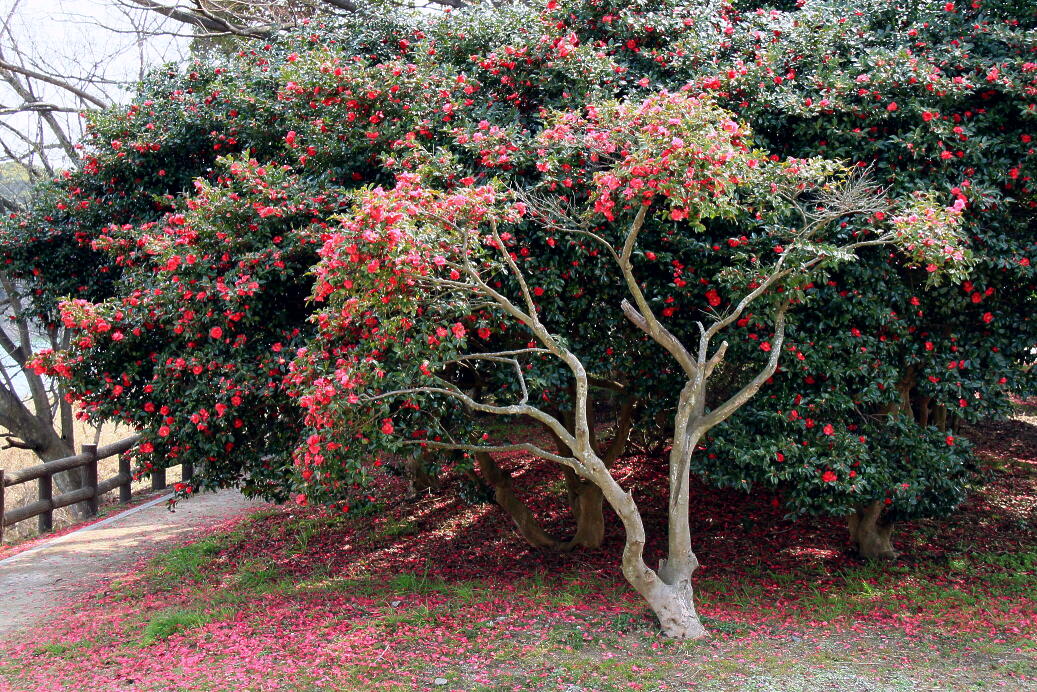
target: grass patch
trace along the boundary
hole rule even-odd
[[[448,585],[442,580],[438,578],[431,578],[426,574],[402,573],[391,578],[388,583],[389,589],[398,593],[424,594],[450,591]]]
[[[186,580],[199,581],[205,576],[205,568],[211,561],[226,545],[226,537],[216,536],[208,538],[170,550],[158,556],[152,561],[149,574],[154,580],[164,585],[172,585]]]
[[[384,627],[393,628],[403,625],[414,627],[431,626],[437,622],[439,611],[423,604],[412,608],[402,608],[396,609],[382,616],[376,622]]]
[[[253,594],[261,594],[276,591],[280,581],[280,572],[275,566],[265,565],[255,561],[249,561],[242,564],[234,577],[233,583],[236,590]]]
[[[74,642],[54,642],[42,644],[33,649],[34,655],[44,655],[57,656],[69,658],[78,650],[91,646],[96,643],[88,639]]]
[[[225,608],[214,611],[210,611],[170,608],[154,614],[148,622],[143,631],[140,642],[141,646],[148,646],[167,639],[174,634],[198,628],[208,623],[228,617],[233,611],[229,608]]]

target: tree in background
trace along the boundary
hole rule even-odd
[[[100,54],[66,53],[26,27],[22,13],[35,8],[22,0],[11,3],[0,25],[0,159],[3,163],[0,185],[0,210],[16,218],[36,203],[46,207],[51,180],[81,165],[82,112],[110,107],[142,76],[145,47],[134,43],[159,28],[138,12],[125,16],[130,36],[99,47]],[[5,320],[0,335],[3,357],[0,361],[0,421],[7,447],[30,449],[40,460],[47,461],[75,454],[76,438],[72,406],[64,398],[63,383],[40,376],[26,365],[39,348],[60,349],[68,346],[70,336],[38,300],[38,288],[9,263],[0,270]],[[79,487],[78,473],[59,473],[54,480],[62,491]]]
[[[978,261],[967,280],[931,287],[924,267],[904,268],[882,251],[871,251],[810,289],[826,309],[808,310],[789,334],[798,356],[772,391],[774,406],[757,409],[720,429],[698,468],[713,483],[748,489],[756,484],[778,489],[790,513],[847,514],[852,541],[865,557],[894,557],[890,535],[895,522],[951,512],[964,497],[971,469],[960,424],[1008,414],[1010,395],[1032,396],[1035,382],[1030,364],[1037,333],[1035,320],[1037,228],[1034,224],[1037,120],[1037,52],[1031,38],[1037,23],[1037,7],[1012,0],[976,3],[891,3],[881,0],[850,3],[808,3],[790,12],[728,11],[713,32],[695,35],[696,46],[677,43],[685,55],[668,54],[675,69],[752,124],[762,144],[781,155],[834,157],[870,166],[876,180],[896,196],[927,188],[958,201],[962,230]],[[860,228],[859,222],[847,219],[847,232]]]

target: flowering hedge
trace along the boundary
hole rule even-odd
[[[313,493],[313,463],[329,442],[302,431],[317,392],[299,388],[327,344],[313,342],[282,387],[287,364],[328,315],[307,302],[319,246],[327,258],[344,253],[338,216],[367,208],[369,193],[347,203],[351,191],[420,176],[422,187],[445,193],[462,189],[535,190],[536,201],[571,209],[593,199],[606,222],[618,199],[698,182],[652,179],[665,143],[653,141],[610,176],[594,176],[585,156],[609,157],[611,142],[570,142],[566,133],[610,117],[609,104],[687,88],[731,113],[717,121],[720,134],[752,129],[757,144],[779,160],[819,157],[862,164],[891,197],[918,206],[842,220],[836,244],[879,227],[933,233],[900,253],[875,247],[798,287],[800,303],[790,317],[781,367],[758,398],[704,439],[695,469],[717,485],[778,487],[789,513],[860,514],[877,505],[883,521],[947,512],[959,502],[968,478],[968,447],[955,422],[1006,412],[1008,392],[1033,393],[1033,376],[1020,369],[1035,341],[1033,146],[1037,65],[1026,36],[1037,20],[1027,3],[991,2],[967,6],[916,2],[899,10],[884,0],[808,2],[787,11],[724,4],[551,2],[531,7],[471,8],[435,19],[388,12],[246,44],[230,59],[152,74],[131,106],[92,117],[82,167],[53,183],[29,213],[10,218],[2,231],[5,260],[39,288],[39,309],[57,321],[57,301],[68,296],[63,319],[85,330],[69,351],[39,364],[64,376],[93,415],[126,419],[146,432],[145,463],[198,462],[201,484],[235,484],[276,497]],[[547,326],[598,376],[598,408],[634,401],[634,427],[651,439],[669,435],[654,422],[675,400],[682,381],[664,349],[650,342],[617,311],[626,289],[596,242],[525,213],[508,241]],[[695,333],[695,319],[729,310],[746,276],[729,268],[783,252],[766,223],[745,214],[712,214],[715,188],[646,221],[633,263],[645,283],[645,298],[681,339]],[[742,386],[768,352],[773,317],[762,311],[742,316],[714,386],[714,402]],[[319,494],[353,499],[375,453],[394,450],[405,411],[381,411],[360,433],[364,454],[334,456],[353,472]],[[522,349],[526,339],[477,310],[445,325],[440,347]],[[572,377],[547,359],[526,373],[530,396],[562,412],[571,406]],[[934,284],[931,269],[965,260],[976,263],[967,279]],[[466,387],[508,388],[500,373],[467,371]],[[444,424],[481,435],[480,420],[452,407]],[[500,290],[518,289],[503,271]],[[743,187],[738,208],[753,204]]]

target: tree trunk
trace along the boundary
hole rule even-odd
[[[565,543],[563,547],[568,550],[579,548],[594,549],[600,547],[604,539],[603,493],[596,485],[579,477],[572,469],[565,467],[565,478],[569,505],[576,522],[576,532],[572,539]]]
[[[512,519],[520,535],[532,546],[538,548],[558,548],[559,542],[546,533],[527,506],[520,500],[514,492],[509,474],[498,466],[489,453],[476,451],[475,456],[480,472],[485,480],[493,487],[496,502]]]
[[[673,583],[669,583],[666,563],[665,559],[660,566],[659,575],[661,583],[649,593],[645,597],[660,623],[663,632],[668,636],[679,639],[699,639],[706,636],[707,632],[701,622],[694,605],[694,595],[690,573],[674,578]]]
[[[0,387],[0,427],[21,440],[16,446],[32,450],[42,463],[70,456],[75,453],[71,444],[58,435],[50,422],[42,420],[27,409],[25,405],[10,391],[5,387]],[[55,474],[53,481],[59,493],[64,493],[82,487],[81,475],[78,469]],[[87,514],[87,503],[79,503],[68,508],[75,519],[83,519]]]
[[[848,516],[848,525],[851,542],[860,556],[868,559],[887,560],[893,560],[898,556],[890,541],[894,523],[885,519],[883,515],[884,504],[879,500],[869,505],[857,508],[855,514]]]
[[[426,452],[421,455],[417,458],[409,457],[405,460],[404,465],[405,474],[408,481],[408,495],[413,496],[426,491],[437,489],[439,485],[438,480],[434,475],[428,473],[428,461],[430,454]]]
[[[708,635],[694,607],[691,577],[697,565],[697,561],[678,571],[663,560],[657,573],[645,564],[643,557],[645,538],[644,525],[631,493],[622,490],[611,476],[604,475],[599,478],[604,496],[622,522],[626,533],[622,559],[622,571],[628,582],[646,601],[658,620],[664,634],[677,639],[700,639]],[[692,555],[689,544],[687,553]]]

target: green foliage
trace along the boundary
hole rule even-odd
[[[837,162],[870,170],[891,200],[923,208],[843,219],[823,242],[794,249],[817,256],[853,238],[935,215],[931,246],[863,249],[857,259],[837,257],[787,289],[797,296],[780,370],[751,404],[714,433],[694,459],[702,475],[720,486],[777,488],[790,512],[843,514],[856,505],[885,500],[897,518],[943,513],[959,502],[969,477],[968,444],[946,426],[1006,412],[1008,393],[1033,394],[1034,374],[1019,368],[1035,342],[1034,105],[1033,7],[1007,0],[949,9],[933,2],[813,1],[757,11],[754,4],[668,2],[553,2],[544,6],[472,7],[438,18],[388,9],[243,45],[237,54],[152,72],[131,105],[91,116],[83,166],[38,190],[32,210],[5,221],[0,246],[7,265],[37,290],[37,311],[78,331],[68,352],[43,358],[37,366],[61,377],[90,416],[127,422],[144,433],[140,467],[195,461],[199,487],[240,486],[253,495],[337,498],[358,509],[383,454],[410,450],[405,434],[476,439],[497,433],[444,397],[423,396],[418,408],[386,402],[345,434],[321,434],[345,419],[306,420],[335,389],[330,378],[359,336],[438,339],[432,368],[476,350],[525,348],[530,334],[444,294],[426,311],[425,297],[398,290],[392,300],[322,291],[315,266],[352,255],[343,234],[373,200],[412,176],[440,201],[473,190],[494,190],[497,214],[512,188],[563,199],[565,210],[601,204],[617,221],[593,226],[613,241],[629,219],[623,195],[633,180],[658,182],[676,203],[647,219],[632,261],[650,304],[674,333],[693,344],[697,318],[729,309],[753,279],[743,268],[776,259],[778,238],[794,229],[792,207],[761,202],[776,192],[749,162],[813,161],[831,175]],[[667,437],[654,416],[671,408],[680,382],[668,355],[643,337],[617,309],[627,292],[610,257],[591,237],[568,233],[528,214],[508,218],[508,250],[528,278],[544,323],[593,372],[639,402],[637,426],[649,438]],[[703,193],[696,161],[680,160],[691,177],[659,180],[644,169],[671,162],[663,133],[639,128],[625,134],[629,167],[620,171],[584,137],[608,129],[622,110],[666,89],[710,103],[706,121],[744,133],[732,196]],[[721,401],[759,370],[773,326],[772,310],[761,308],[738,323],[710,402]],[[552,359],[530,357],[525,374],[530,397],[552,411],[566,411],[571,379]],[[402,384],[422,376],[424,345],[410,342],[385,369],[385,343],[363,353],[364,376]],[[508,368],[485,363],[460,369],[454,382],[506,403],[521,395]],[[459,238],[412,219],[407,231],[420,242],[393,246],[392,262],[456,253]],[[374,322],[317,338],[360,298]],[[505,295],[519,295],[497,254],[480,245],[486,272]],[[972,274],[932,286],[934,253]],[[613,391],[595,393],[601,409],[616,404]],[[471,463],[462,457],[435,461],[440,469]]]

